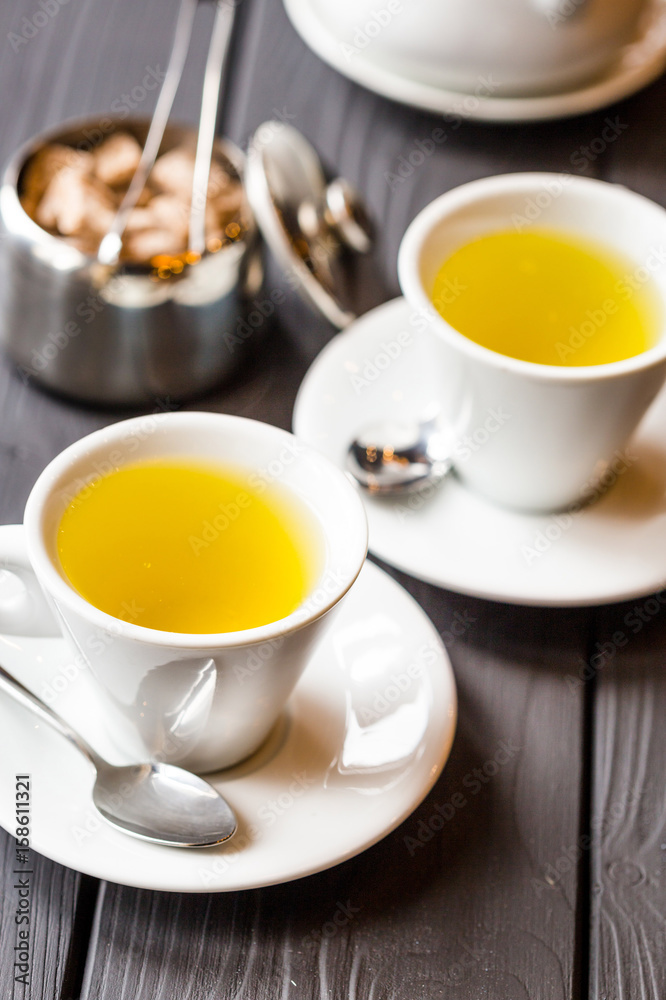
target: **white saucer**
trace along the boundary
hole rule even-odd
[[[450,750],[456,722],[456,693],[450,662],[434,627],[411,597],[385,573],[368,562],[295,691],[286,716],[257,755],[238,767],[209,778],[225,795],[239,817],[239,833],[224,847],[191,851],[148,844],[114,830],[99,818],[91,802],[92,772],[86,760],[61,737],[3,694],[0,702],[0,824],[11,833],[16,832],[12,792],[17,774],[31,774],[32,847],[43,855],[79,871],[118,883],[157,890],[203,892],[247,889],[288,881],[329,868],[363,851],[397,827],[421,801],[438,778]],[[0,662],[38,695],[59,691],[52,706],[113,762],[119,762],[103,732],[89,678],[69,657],[63,640],[0,636]]]
[[[646,14],[639,38],[624,49],[621,55],[604,76],[581,88],[545,96],[512,98],[492,96],[484,97],[446,90],[405,77],[373,61],[370,49],[357,51],[348,59],[338,38],[330,32],[325,12],[331,0],[283,0],[291,22],[307,44],[323,59],[344,75],[371,90],[401,103],[431,111],[481,121],[530,121],[571,116],[590,112],[624,98],[650,83],[662,73],[666,65],[666,0],[653,0]]]
[[[553,606],[592,605],[620,601],[666,588],[666,391],[661,392],[627,450],[630,464],[606,495],[574,516],[522,514],[499,507],[466,489],[456,477],[448,477],[432,497],[398,501],[364,498],[369,521],[371,550],[382,559],[418,578],[461,593],[518,604]],[[416,334],[411,307],[400,297],[366,314],[329,342],[308,371],[297,396],[293,421],[295,433],[343,467],[348,442],[362,429],[384,419],[407,420],[423,417],[439,397],[434,337]],[[395,354],[400,332],[411,341],[391,361],[383,344]]]

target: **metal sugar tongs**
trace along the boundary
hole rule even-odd
[[[112,223],[99,246],[97,260],[100,265],[113,268],[117,265],[122,247],[122,239],[130,214],[136,205],[158,156],[190,46],[194,19],[199,0],[181,0],[172,46],[166,71],[139,163]],[[221,0],[216,5],[215,19],[210,41],[205,69],[196,149],[189,223],[189,250],[198,260],[205,250],[205,210],[221,82],[235,17],[235,4]]]

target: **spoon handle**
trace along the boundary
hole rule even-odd
[[[0,665],[0,688],[10,695],[19,703],[30,710],[68,739],[75,747],[91,761],[96,768],[102,767],[106,764],[81,736],[77,733],[59,716],[11,675]]]

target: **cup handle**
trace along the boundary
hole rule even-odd
[[[61,637],[62,633],[28,559],[24,525],[5,525],[0,527],[0,634],[36,637]]]

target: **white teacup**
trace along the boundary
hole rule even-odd
[[[641,16],[648,4],[643,0],[334,0],[318,0],[320,13],[350,59],[361,51],[364,57],[411,79],[437,87],[487,95],[522,96],[558,92],[589,81],[602,72],[637,33]]]
[[[456,471],[475,490],[504,505],[527,510],[557,510],[583,500],[599,487],[666,378],[666,211],[657,204],[621,186],[565,174],[523,173],[484,178],[451,190],[427,206],[410,225],[400,246],[398,266],[401,289],[415,310],[426,317],[442,354],[442,394],[445,419],[459,439],[472,438],[494,413],[496,429],[476,450],[454,448]],[[591,239],[636,263],[635,281],[651,280],[661,301],[662,325],[656,345],[636,356],[612,363],[583,367],[549,366],[516,359],[485,348],[459,333],[434,309],[430,296],[438,269],[461,245],[492,231],[527,228],[531,225]]]
[[[26,505],[24,526],[0,527],[0,566],[20,577],[26,589],[10,608],[0,606],[0,631],[26,635],[58,632],[48,608],[71,644],[79,665],[87,667],[95,681],[109,735],[127,758],[158,759],[204,772],[232,765],[254,752],[270,733],[330,618],[330,612],[350,589],[362,567],[367,549],[367,526],[361,500],[346,478],[326,459],[283,430],[256,421],[214,413],[182,412],[135,418],[104,428],[74,443],[51,462],[37,480]],[[59,564],[56,549],[57,526],[68,502],[87,481],[130,462],[173,456],[196,458],[245,469],[259,482],[277,481],[308,507],[320,527],[325,551],[322,574],[301,606],[281,621],[240,632],[193,635],[160,631],[117,619],[92,606],[72,588]]]

